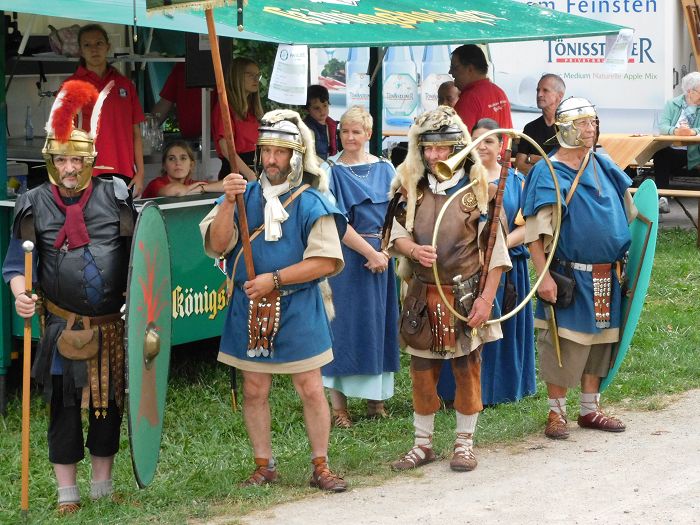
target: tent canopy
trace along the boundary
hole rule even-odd
[[[617,33],[623,27],[510,0],[249,0],[244,10],[244,31],[238,31],[235,6],[215,8],[214,12],[218,35],[276,43],[305,44],[311,47],[349,47],[440,44],[455,43],[489,43],[582,37]],[[146,12],[147,7],[151,8],[163,4],[163,0],[0,0],[0,9],[18,12],[101,22],[184,31],[205,34],[207,30],[203,12],[194,8]]]

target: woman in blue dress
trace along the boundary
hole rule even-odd
[[[484,345],[482,352],[482,366],[481,375],[483,404],[488,405],[516,401],[526,396],[534,394],[536,389],[533,312],[529,302],[520,312],[501,324],[503,338]],[[524,177],[518,172],[510,168],[502,202],[508,222],[509,235],[507,239],[512,266],[511,271],[503,275],[497,294],[493,315],[500,316],[506,279],[515,284],[518,303],[530,292],[528,265],[529,254],[524,244],[524,223],[519,215],[521,194]],[[477,147],[483,166],[488,170],[491,183],[498,184],[501,168],[498,162],[502,145],[501,136],[490,136]],[[454,398],[454,379],[450,368],[443,368],[438,386],[439,395],[447,400]],[[500,127],[494,120],[486,118],[478,121],[472,131],[472,139],[475,140],[486,132]]]
[[[394,374],[399,368],[398,317],[398,304],[393,260],[380,250],[381,231],[388,204],[390,183],[395,174],[393,164],[365,152],[365,146],[371,136],[372,117],[362,106],[353,106],[340,118],[340,135],[343,151],[328,159],[330,175],[330,190],[338,208],[344,213],[349,223],[343,242],[344,271],[329,280],[332,289],[336,315],[332,323],[334,360],[322,368],[324,385],[330,389],[334,425],[346,429],[352,425],[347,406],[347,397],[367,398],[367,415],[371,417],[385,417],[384,401],[394,394]]]

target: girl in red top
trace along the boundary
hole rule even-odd
[[[161,176],[151,181],[143,192],[143,198],[182,196],[210,192],[223,192],[223,181],[212,183],[205,181],[196,181],[192,179],[196,163],[194,152],[186,141],[177,140],[168,144],[163,152],[162,161]]]
[[[233,159],[229,158],[224,138],[224,128],[218,99],[214,100],[211,113],[212,132],[217,152],[222,163],[218,179],[222,179],[231,172],[235,171],[243,175],[250,181],[257,179],[253,170],[255,150],[258,134],[259,119],[264,114],[259,94],[260,70],[258,66],[253,60],[243,57],[237,57],[232,60],[226,80],[226,89],[234,136],[234,143],[236,151]]]
[[[135,85],[106,62],[110,47],[108,36],[104,28],[96,23],[82,26],[78,35],[78,41],[80,48],[80,65],[77,70],[68,80],[83,80],[91,83],[100,91],[111,81],[115,82],[103,106],[100,121],[101,130],[94,144],[98,154],[93,172],[95,176],[103,174],[119,176],[125,180],[135,196],[140,196],[143,186],[144,170],[142,136],[139,124],[145,120]],[[88,130],[92,108],[83,108],[83,129]]]

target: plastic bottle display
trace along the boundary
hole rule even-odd
[[[27,105],[26,109],[25,126],[25,140],[32,140],[34,137],[33,123],[32,120],[31,106]]]
[[[369,48],[350,48],[346,65],[346,106],[349,108],[355,105],[360,105],[369,111],[369,92],[370,94],[369,82],[370,78],[367,72],[369,61]]]
[[[384,59],[383,98],[387,126],[405,127],[410,125],[419,100],[417,82],[417,71],[409,47],[405,46],[389,48]]]
[[[451,75],[448,72],[450,68],[450,57],[448,45],[441,45],[439,46],[425,46],[424,50],[421,77],[421,102],[423,111],[429,111],[437,108],[438,104],[438,88],[444,82],[453,80]]]

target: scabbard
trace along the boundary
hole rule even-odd
[[[559,367],[562,368],[561,351],[560,344],[558,335],[558,331],[555,314],[554,306],[548,303],[547,307],[549,315],[548,316],[548,321],[550,332],[552,335],[552,340],[555,350],[558,362]]]

